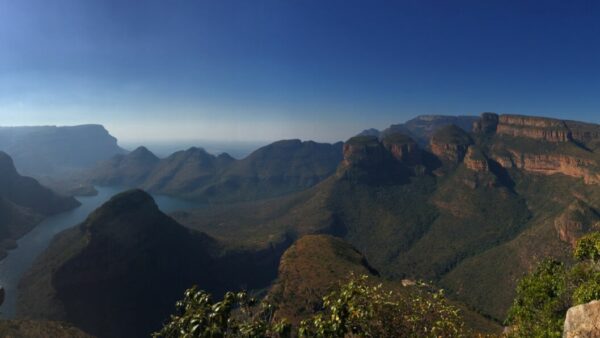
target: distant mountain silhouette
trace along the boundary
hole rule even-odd
[[[16,245],[15,241],[29,231],[45,217],[74,208],[80,204],[75,199],[59,196],[49,189],[42,186],[33,178],[21,176],[17,171],[10,156],[0,151],[0,258],[6,254],[5,250]]]
[[[374,129],[367,129],[357,135],[358,136],[376,136],[381,138],[387,134],[396,133],[401,133],[409,136],[416,140],[420,145],[424,146],[428,144],[429,140],[437,130],[445,126],[453,124],[467,132],[471,132],[474,123],[479,120],[477,116],[459,116],[437,115],[420,115],[403,123],[397,124],[393,124],[389,127],[381,131]]]
[[[237,160],[226,154],[215,156],[200,148],[191,148],[185,151],[179,151],[160,161],[148,151],[143,148],[126,155],[118,155],[111,159],[100,164],[90,171],[88,178],[90,182],[102,185],[123,185],[133,187],[139,187],[152,192],[174,195],[208,201],[223,202],[248,200],[279,196],[311,187],[332,174],[341,160],[342,143],[326,144],[309,141],[305,142],[298,140],[285,140],[270,144],[255,151],[242,160]]]
[[[6,152],[14,159],[16,167],[24,174],[32,176],[58,175],[73,170],[91,167],[101,160],[108,159],[117,154],[122,154],[127,152],[117,145],[117,140],[112,136],[100,125],[80,125],[63,127],[47,126],[25,127],[0,127],[0,151]]]

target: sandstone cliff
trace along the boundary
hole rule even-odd
[[[432,137],[430,143],[430,148],[433,153],[441,159],[453,163],[460,163],[466,154],[468,148],[473,142],[470,136],[462,129],[454,125],[449,125],[437,131]]]
[[[596,184],[600,183],[599,157],[593,150],[588,148],[583,142],[591,142],[598,133],[598,129],[589,124],[571,122],[548,118],[513,115],[497,115],[490,113],[484,113],[478,122],[474,124],[475,135],[487,134],[492,136],[488,142],[491,158],[502,167],[507,169],[514,168],[533,173],[545,175],[559,174],[582,179],[588,184]]]
[[[565,122],[560,120],[546,118],[525,116],[513,115],[500,115],[496,131],[500,135],[507,135],[515,137],[524,137],[552,142],[567,142],[572,139],[572,135]]]

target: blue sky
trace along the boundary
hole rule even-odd
[[[420,114],[476,114],[486,111],[540,115],[600,122],[600,5],[598,1],[468,1],[240,0],[188,1],[0,0],[0,125],[15,125],[103,123],[121,140],[178,140],[201,139],[245,141],[297,138],[327,141],[342,140],[367,127],[381,128]]]

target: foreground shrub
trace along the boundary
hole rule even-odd
[[[534,272],[524,277],[519,281],[516,292],[516,297],[507,317],[507,324],[513,326],[514,330],[513,335],[517,337],[562,337],[563,325],[566,313],[569,307],[600,299],[600,232],[594,232],[582,237],[578,242],[574,250],[574,257],[579,261],[570,268],[565,267],[563,263],[551,260],[542,261]]]
[[[221,302],[213,303],[207,293],[193,288],[186,291],[184,299],[177,303],[178,314],[172,316],[162,330],[153,335],[157,337],[324,337],[464,337],[464,325],[458,310],[447,302],[442,291],[431,292],[426,285],[419,285],[404,296],[387,290],[380,284],[375,286],[367,277],[351,277],[349,282],[343,284],[336,290],[323,298],[323,310],[312,317],[301,322],[298,328],[294,329],[283,320],[279,322],[273,318],[274,307],[266,302],[258,302],[242,292],[237,294],[227,293]]]

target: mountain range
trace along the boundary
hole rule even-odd
[[[324,232],[343,238],[362,252],[370,264],[388,279],[410,278],[431,280],[447,289],[451,296],[490,318],[502,321],[513,298],[516,281],[542,258],[550,256],[569,261],[572,242],[583,233],[598,228],[597,216],[600,205],[600,195],[598,191],[600,125],[527,116],[484,114],[474,124],[471,133],[452,125],[436,129],[426,148],[407,135],[392,133],[376,136],[357,136],[344,143],[343,159],[335,174],[308,190],[276,200],[207,208],[173,215],[183,224],[242,246],[253,245],[291,234],[296,238],[306,234]]]
[[[311,187],[332,174],[336,169],[342,158],[342,143],[328,144],[296,140],[285,140],[276,142],[258,149],[242,160],[237,160],[225,153],[215,156],[200,148],[193,148],[175,153],[164,159],[159,159],[146,148],[141,147],[128,154],[116,156],[101,163],[90,171],[86,178],[89,182],[100,185],[117,185],[142,188],[155,193],[172,195],[210,202],[227,202],[249,200],[279,196]]]
[[[219,203],[166,215],[159,211],[149,194],[136,189],[116,196],[89,216],[85,222],[56,236],[48,249],[42,254],[20,283],[18,313],[25,318],[70,322],[88,333],[103,337],[141,337],[158,328],[184,290],[195,284],[219,297],[228,289],[262,290],[280,305],[277,315],[295,322],[318,309],[320,297],[349,272],[364,274],[402,290],[401,280],[426,280],[443,289],[462,310],[468,325],[482,332],[498,332],[513,299],[516,281],[547,256],[570,262],[573,244],[585,233],[600,229],[600,125],[539,117],[485,113],[478,117],[424,117],[382,132],[371,130],[334,145],[295,141],[280,141],[258,150],[240,161],[225,154],[215,156],[195,147],[161,160],[144,148],[106,160],[90,172],[90,181],[98,184],[134,186],[152,191]]]

